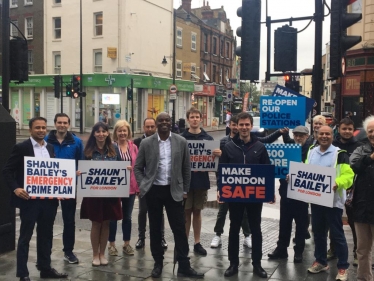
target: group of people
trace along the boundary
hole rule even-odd
[[[130,244],[132,215],[135,198],[139,194],[139,213],[138,222],[139,238],[135,245],[138,250],[145,246],[146,215],[148,211],[150,230],[150,247],[155,263],[151,274],[154,279],[160,277],[163,269],[164,250],[168,247],[164,237],[164,207],[174,236],[175,248],[175,263],[178,262],[178,276],[201,278],[205,275],[196,271],[190,266],[188,238],[192,224],[194,239],[194,253],[205,256],[207,252],[200,241],[202,219],[201,212],[207,199],[207,191],[210,187],[208,172],[197,171],[191,172],[190,157],[187,140],[214,140],[201,126],[202,113],[194,107],[187,111],[188,129],[180,135],[172,133],[172,121],[168,113],[160,113],[156,119],[148,118],[143,122],[144,136],[133,141],[131,127],[127,121],[121,120],[115,124],[112,137],[107,123],[99,122],[94,125],[84,148],[80,139],[69,131],[70,117],[63,113],[57,113],[54,120],[55,128],[47,134],[47,120],[42,117],[32,118],[29,122],[30,139],[15,145],[3,171],[5,182],[12,192],[11,199],[13,206],[20,209],[21,226],[17,249],[17,276],[22,280],[30,280],[27,265],[29,246],[35,224],[37,224],[37,265],[41,278],[67,278],[67,274],[58,272],[51,267],[51,256],[54,221],[59,203],[57,199],[32,199],[23,187],[24,181],[23,157],[27,156],[47,158],[58,158],[80,160],[109,161],[129,161],[130,181],[129,198],[83,198],[80,213],[81,218],[92,220],[90,239],[93,253],[92,266],[104,266],[108,264],[105,251],[108,245],[108,255],[118,255],[115,240],[118,222],[122,220],[123,245],[122,250],[125,255],[134,255],[134,251]],[[363,123],[368,136],[368,142],[362,145],[353,138],[354,122],[347,117],[340,121],[337,135],[333,139],[333,129],[327,125],[323,116],[315,116],[313,120],[313,134],[309,135],[309,129],[301,125],[295,128],[291,139],[287,128],[280,129],[265,138],[261,138],[252,133],[253,119],[250,114],[243,112],[235,116],[230,116],[228,135],[220,141],[220,147],[213,150],[213,155],[219,158],[219,163],[232,164],[271,164],[264,143],[270,143],[283,136],[284,143],[296,143],[302,146],[302,159],[303,163],[336,168],[337,173],[334,185],[334,208],[311,204],[311,221],[315,244],[315,261],[308,270],[311,274],[329,270],[327,260],[337,257],[338,274],[335,280],[348,280],[348,248],[343,229],[342,216],[347,190],[354,193],[352,206],[346,206],[349,224],[354,235],[354,265],[358,265],[358,280],[372,280],[371,263],[371,248],[374,232],[374,195],[372,190],[374,159],[374,116],[369,116]],[[221,203],[214,231],[217,235],[212,239],[211,248],[220,246],[227,211],[230,211],[230,224],[228,253],[230,265],[224,274],[227,278],[238,273],[239,263],[239,233],[242,226],[245,237],[244,245],[252,249],[253,273],[264,279],[268,273],[261,267],[262,249],[261,216],[263,203],[221,202],[217,191],[217,200]],[[282,259],[288,257],[287,249],[290,243],[293,219],[296,224],[294,263],[303,262],[303,253],[306,239],[310,238],[308,203],[287,198],[288,176],[280,180],[279,192],[281,196],[279,237],[276,248],[268,255],[270,259]],[[80,262],[74,252],[76,199],[60,200],[64,224],[63,237],[64,260],[72,264]],[[327,234],[330,230],[330,250],[327,252]],[[77,177],[81,173],[78,166]],[[221,180],[218,172],[217,181]]]

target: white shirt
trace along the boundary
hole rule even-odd
[[[170,136],[171,138],[171,132],[169,136],[165,141],[164,141],[160,139],[159,135],[157,134],[158,138],[159,148],[160,158],[157,173],[153,184],[158,185],[170,185],[171,179],[171,141]]]
[[[47,144],[43,139],[43,145],[41,145],[37,142],[31,137],[30,138],[30,139],[32,143],[35,157],[42,158],[50,158],[50,155],[47,149]]]

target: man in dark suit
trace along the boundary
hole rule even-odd
[[[190,163],[190,157],[187,142],[184,138],[171,132],[171,120],[170,115],[164,112],[159,114],[156,119],[157,133],[149,137],[142,140],[134,169],[135,176],[140,188],[140,197],[145,196],[149,212],[150,229],[151,239],[151,250],[155,263],[152,273],[152,278],[159,278],[162,274],[164,253],[161,243],[161,228],[162,212],[164,205],[168,216],[169,223],[173,232],[175,242],[176,258],[179,264],[178,271],[178,276],[183,276],[193,278],[202,278],[205,274],[198,273],[191,268],[188,255],[189,249],[187,237],[185,233],[185,228],[183,199],[186,198],[190,185],[191,174]]]
[[[58,273],[55,269],[51,268],[51,253],[53,237],[53,227],[58,205],[58,199],[31,199],[24,187],[24,157],[27,156],[33,157],[54,158],[54,149],[52,145],[46,143],[44,140],[46,133],[47,120],[41,116],[30,119],[29,124],[30,139],[15,145],[7,162],[3,170],[3,175],[6,185],[12,190],[11,202],[12,206],[20,209],[20,221],[21,219],[20,234],[17,249],[17,271],[16,276],[25,281],[30,280],[27,265],[29,249],[29,243],[32,237],[35,224],[37,222],[37,260],[41,278],[67,278],[67,274]]]

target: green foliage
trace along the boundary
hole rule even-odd
[[[241,97],[244,97],[245,93],[248,92],[250,93],[249,98],[252,100],[249,100],[253,103],[259,103],[261,94],[256,85],[252,83],[246,82],[247,83],[242,82],[244,83],[240,83],[240,93]]]

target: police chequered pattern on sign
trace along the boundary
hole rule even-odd
[[[284,148],[297,149],[301,147],[300,144],[296,144],[295,143],[291,144],[264,144],[266,148],[266,149],[270,149],[275,148],[273,149]]]

